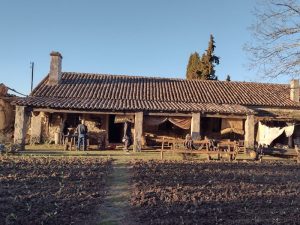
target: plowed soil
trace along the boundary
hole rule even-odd
[[[213,162],[204,163],[184,162],[172,162],[168,161],[164,162],[152,161],[148,162],[138,161],[133,163],[132,176],[132,183],[133,187],[131,201],[132,208],[131,213],[140,223],[145,225],[150,224],[239,224],[300,224],[300,168],[299,164],[274,162],[267,163],[243,162],[235,163]]]
[[[48,158],[50,157],[28,158],[14,157],[12,158],[0,157],[0,224],[7,225],[16,224],[20,225],[51,224],[90,224],[94,221],[98,206],[102,203],[105,193],[105,180],[111,168],[111,161],[94,158]]]

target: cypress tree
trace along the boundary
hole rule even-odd
[[[200,61],[200,58],[198,53],[196,52],[192,54],[191,53],[187,67],[186,75],[186,79],[190,80],[192,79],[196,79],[198,78],[198,74],[197,74]]]
[[[209,80],[217,80],[217,78],[215,74],[215,64],[218,65],[219,63],[219,57],[214,55],[215,43],[213,35],[210,35],[210,40],[208,45],[208,49],[206,51],[202,56],[200,62],[201,60],[202,68],[202,79]]]
[[[219,64],[219,57],[218,57],[214,55],[215,43],[213,35],[210,35],[210,40],[206,52],[201,56],[201,60],[198,53],[196,52],[192,54],[191,54],[187,68],[186,78],[189,79],[193,79],[212,80],[216,80],[218,79],[216,75],[215,76],[215,71],[214,66]]]

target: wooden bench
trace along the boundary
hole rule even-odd
[[[209,151],[209,147],[210,141],[208,140],[195,140],[194,142],[193,140],[193,144],[197,146],[198,145],[199,145],[198,150],[204,150]]]
[[[181,139],[171,140],[172,144],[172,148],[170,149],[165,149],[164,146],[165,146],[164,142],[162,143],[161,150],[161,159],[163,160],[165,151],[166,152],[176,153],[189,154],[206,154],[208,155],[208,159],[211,159],[211,155],[217,155],[218,160],[219,159],[223,158],[224,155],[228,156],[229,154],[229,159],[231,160],[235,159],[237,152],[237,147],[236,142],[220,142],[217,148],[217,150],[213,151],[209,151],[210,140],[199,140],[193,141],[194,146],[195,145],[200,145],[197,150],[193,150],[187,149],[184,145],[185,140]],[[220,151],[221,147],[227,147],[226,151],[222,151],[221,149]]]

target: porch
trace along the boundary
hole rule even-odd
[[[122,144],[122,139],[126,133],[132,138],[133,151],[139,151],[143,148],[154,148],[160,145],[163,138],[174,139],[184,139],[188,133],[195,140],[215,139],[220,140],[224,139],[232,141],[243,141],[246,148],[253,148],[255,139],[254,130],[255,124],[254,115],[239,115],[188,113],[168,113],[134,112],[95,112],[64,110],[47,109],[37,108],[30,111],[25,106],[16,106],[16,116],[15,143],[23,144],[28,143],[47,143],[64,144],[67,137],[76,137],[76,128],[80,120],[83,120],[88,129],[90,145],[97,145],[99,149],[104,149],[108,146],[118,145]]]

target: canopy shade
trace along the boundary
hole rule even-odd
[[[191,125],[191,118],[189,117],[170,117],[152,116],[146,116],[144,120],[144,125],[147,126],[157,126],[167,121],[168,121],[177,126],[181,128],[186,130],[190,129]]]
[[[122,123],[129,122],[134,123],[134,116],[132,115],[116,115],[115,118],[114,123]]]
[[[222,119],[221,130],[221,134],[234,133],[242,135],[244,135],[243,124],[243,120],[239,119]]]

